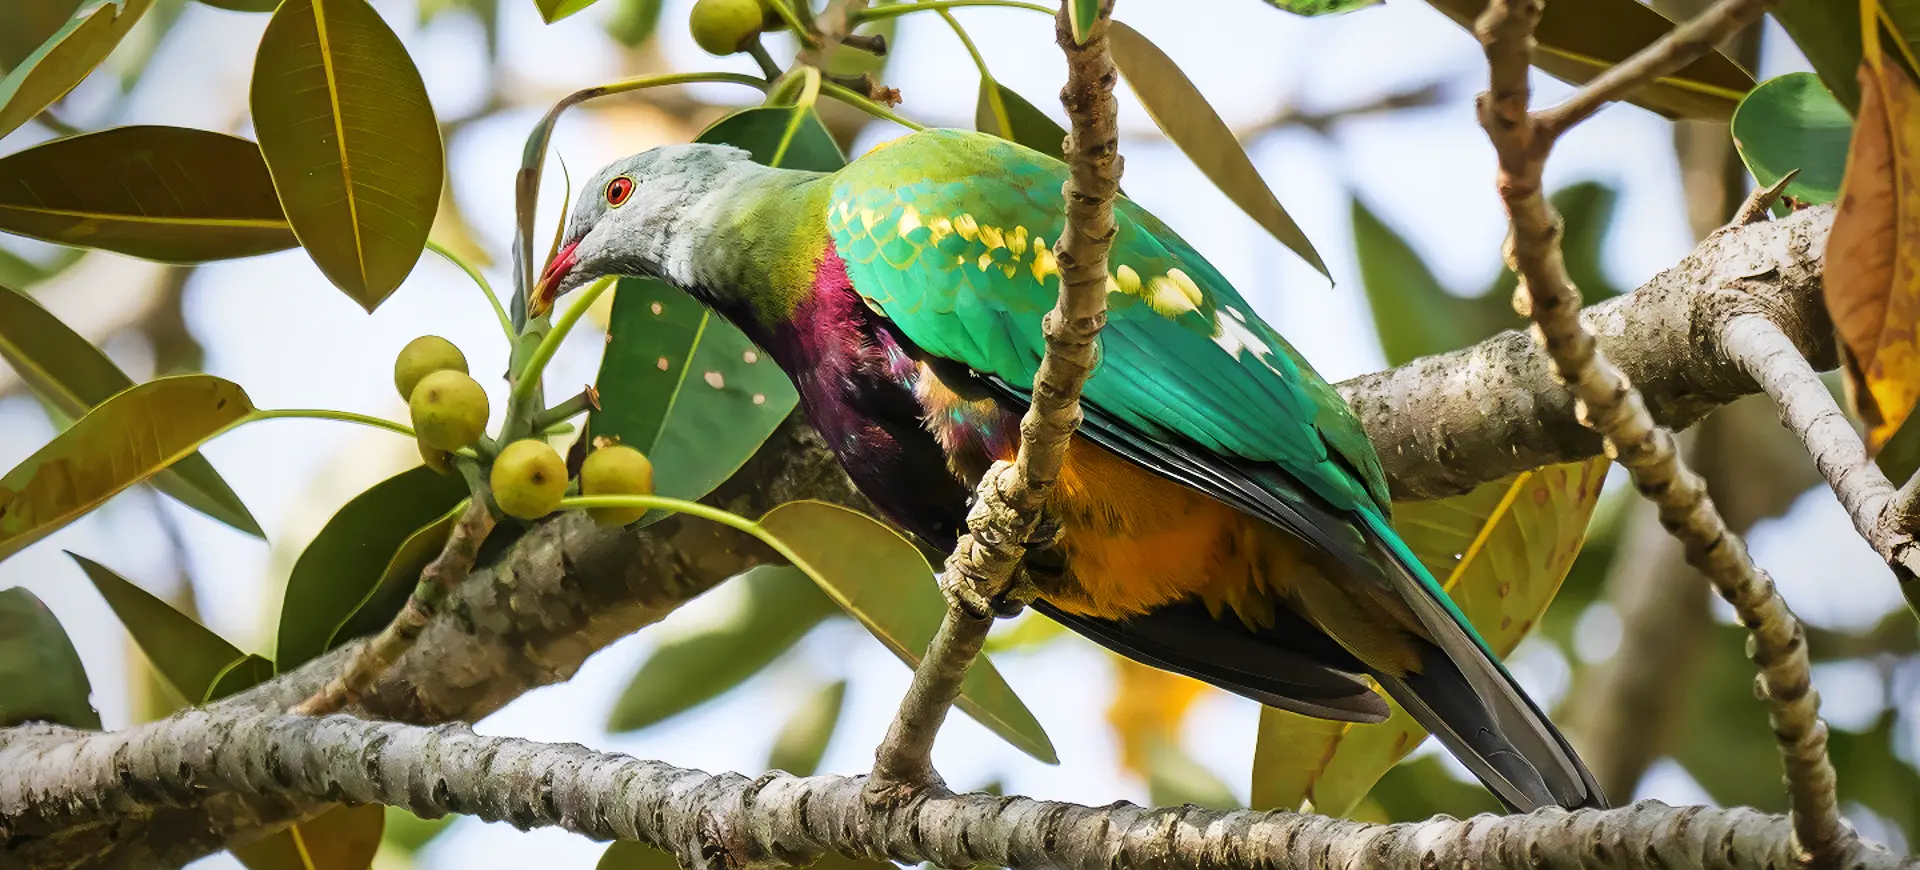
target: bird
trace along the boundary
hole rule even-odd
[[[1604,794],[1575,751],[1521,688],[1395,531],[1386,479],[1374,447],[1346,402],[1192,245],[1128,197],[1117,196],[1098,363],[1083,387],[1082,419],[1043,512],[1060,529],[1056,543],[1027,554],[1034,608],[1114,652],[1286,711],[1369,724],[1390,714],[1375,684],[1439,739],[1509,809],[1606,807]],[[745,333],[791,377],[804,412],[861,492],[893,523],[943,551],[962,533],[973,487],[995,461],[1012,459],[1044,346],[1041,322],[1059,295],[1060,268],[1051,246],[1063,229],[1065,163],[1016,143],[972,130],[924,129],[881,144],[832,174],[764,166],[733,146],[700,143],[660,146],[608,164],[586,185],[526,303],[532,316],[547,314],[558,296],[604,276],[656,277],[686,292]]]

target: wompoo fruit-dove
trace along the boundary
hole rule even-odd
[[[697,0],[690,14],[689,27],[695,42],[708,53],[720,56],[735,54],[745,49],[766,27],[767,11],[758,0]]]
[[[1033,606],[1048,617],[1117,652],[1297,714],[1358,723],[1386,720],[1391,696],[1512,809],[1604,807],[1607,800],[1572,748],[1508,672],[1394,527],[1387,481],[1374,446],[1347,403],[1196,248],[1144,208],[1123,196],[1115,199],[1101,362],[1084,383],[1083,413],[1047,507],[1062,527],[1059,545],[1035,549],[1028,563],[1049,577]],[[529,301],[533,314],[549,311],[555,296],[607,275],[648,274],[674,285],[734,324],[792,378],[803,410],[863,494],[900,527],[942,552],[966,529],[970,495],[989,467],[1015,457],[1063,271],[1052,250],[1065,229],[1065,163],[993,135],[938,128],[903,136],[830,173],[762,166],[739,148],[708,144],[669,145],[615,161],[582,188],[560,243]]]
[[[415,388],[409,400],[409,410],[419,440],[427,446],[449,451],[472,444],[484,433],[489,413],[488,398],[483,388],[465,373],[453,370],[442,370],[426,375]]]
[[[612,445],[592,451],[582,465],[580,476],[582,495],[650,495],[654,492],[653,468],[649,459],[637,449],[623,445]],[[623,526],[638,520],[648,512],[643,508],[592,508],[587,512],[595,522],[604,526]]]
[[[457,346],[441,336],[426,335],[412,340],[402,349],[396,358],[394,369],[394,383],[402,399],[410,399],[413,391],[426,376],[438,371],[451,370],[465,374],[469,372],[468,362]]]
[[[564,497],[568,482],[566,465],[561,456],[547,442],[536,439],[523,439],[507,445],[496,458],[490,473],[490,483],[495,501],[504,513],[525,520],[537,519],[555,511]]]

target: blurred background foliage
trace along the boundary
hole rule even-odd
[[[1215,40],[1242,52],[1249,88],[1212,95],[1259,171],[1288,178],[1289,202],[1341,281],[1329,297],[1310,268],[1263,253],[1284,229],[1232,212],[1236,194],[1192,193],[1193,207],[1160,209],[1248,291],[1333,376],[1467,346],[1517,323],[1496,241],[1446,228],[1463,208],[1438,175],[1464,173],[1491,189],[1484,142],[1461,146],[1458,122],[1483,75],[1472,40],[1450,23],[1476,11],[1469,1],[1364,12],[1328,48],[1261,65],[1231,31],[1239,20],[1273,14],[1249,0],[1198,3],[1204,14],[1144,14],[1154,0],[1129,0],[1121,14],[1179,52],[1205,86],[1231,80],[1193,54]],[[1785,810],[1777,764],[1740,635],[1640,502],[1613,481],[1554,605],[1514,657],[1516,672],[1556,713],[1616,801],[1642,795]],[[753,732],[762,769],[862,770],[906,675],[822,591],[777,569],[761,569],[602,657],[572,686],[535,692],[481,728],[592,742],[684,763],[737,760],[706,743]],[[1909,614],[1859,591],[1892,582],[1872,559],[1785,555],[1861,545],[1834,515],[1805,458],[1761,402],[1742,401],[1687,434],[1688,449],[1737,531],[1751,531],[1762,563],[1779,556],[1789,601],[1804,607],[1849,818],[1867,835],[1905,850],[1920,833],[1920,637]],[[384,0],[375,4],[423,69],[456,182],[445,186],[430,238],[498,274],[510,222],[509,175],[520,135],[560,93],[607,78],[713,65],[689,47],[682,0],[604,0],[540,33],[567,5],[509,0]],[[1082,799],[1114,791],[1092,762],[1117,767],[1133,800],[1229,807],[1248,800],[1250,706],[1192,681],[1114,658],[1030,613],[997,627],[987,647],[1060,744],[1066,766],[1049,770],[966,732],[960,745],[989,748],[956,786]],[[1779,116],[1836,118],[1826,103],[1854,106],[1821,55],[1808,62],[1772,23],[1722,47],[1735,71],[1817,69],[1822,79],[1772,80],[1734,116],[1732,99],[1648,104],[1667,114],[1717,114],[1717,120],[1660,120],[1640,107],[1610,109],[1574,162],[1599,178],[1562,175],[1552,200],[1566,217],[1568,268],[1591,302],[1625,291],[1724,221],[1751,184],[1728,128],[1777,129]],[[268,556],[241,556],[237,537],[146,492],[63,534],[66,540],[120,539],[148,591],[96,564],[85,571],[116,612],[157,602],[250,641],[272,636],[278,593],[235,590],[298,576],[305,545],[357,493],[414,463],[411,447],[330,432],[214,450],[269,530]],[[166,266],[9,238],[0,239],[0,283],[26,292],[105,350],[132,377],[246,365],[260,343],[291,342],[282,361],[315,347],[296,324],[260,322],[240,340],[225,331],[264,310],[235,302],[311,265],[275,254],[269,266]],[[249,135],[245,75],[201,40],[252,45],[263,21],[253,0],[156,0],[94,78],[0,142],[0,154],[77,131],[162,120]],[[935,104],[923,121],[993,130],[1042,143],[1058,129],[1054,57],[1007,65],[978,80],[931,16],[872,24],[893,46],[886,58],[836,47],[828,72],[903,84],[907,109]],[[187,687],[159,677],[143,650],[248,649],[206,629],[127,643],[103,606],[47,592],[78,583],[73,567],[23,557],[0,568],[0,587],[26,585],[63,610],[110,727],[150,720],[265,675],[226,672]],[[594,105],[562,149],[596,155],[573,170],[659,142],[690,140],[736,107],[725,92],[689,87]],[[384,868],[469,866],[477,854],[541,855],[540,845],[502,846],[518,834],[387,810],[379,842],[349,843]],[[1429,745],[1387,774],[1351,815],[1371,821],[1498,810],[1453,761]],[[1190,124],[1155,125],[1128,117],[1129,189],[1159,207],[1205,181],[1166,158]],[[466,290],[438,271],[403,287],[376,337],[336,335],[335,361],[417,329]],[[72,418],[0,368],[0,457],[8,464]],[[0,71],[18,67],[81,6],[80,0],[16,0],[0,11]],[[1621,25],[1543,27],[1547,71],[1576,78],[1572,48],[1619,52],[1643,6]],[[847,155],[894,135],[863,112],[823,100],[819,117]],[[1769,183],[1770,155],[1833,151],[1837,122],[1814,144],[1741,142],[1753,172]],[[568,866],[668,867],[665,855],[628,844]],[[26,635],[46,608],[0,591],[0,627]],[[558,377],[592,378],[598,336],[576,342]],[[1025,19],[983,16],[972,31],[984,54]],[[1788,192],[1806,202],[1830,195],[1838,177],[1812,174]],[[1804,45],[1821,24],[1796,1],[1787,26]],[[408,531],[446,510],[451,497],[425,495]],[[1691,15],[1701,0],[1659,0],[1646,14]],[[1292,48],[1307,49],[1317,22],[1287,20]],[[277,452],[294,448],[322,458],[275,472]],[[241,855],[252,868],[291,866],[283,855]],[[366,404],[364,384],[336,390],[341,402]],[[1453,120],[1429,142],[1419,137],[1440,114]],[[1342,45],[1366,49],[1358,61],[1333,58]],[[1658,151],[1670,162],[1620,166]],[[445,328],[486,330],[481,318]],[[1309,165],[1313,179],[1276,165]]]

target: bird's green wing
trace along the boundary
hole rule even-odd
[[[827,226],[855,288],[923,350],[1029,389],[1043,353],[1042,316],[1055,305],[1060,278],[1050,248],[1063,227],[1065,165],[1028,149],[984,134],[937,129],[905,137],[864,156],[834,177]],[[1343,400],[1276,331],[1266,324],[1213,267],[1165,225],[1123,197],[1115,203],[1117,234],[1109,256],[1109,322],[1102,335],[1102,359],[1085,387],[1084,400],[1140,435],[1277,466],[1337,510],[1370,508],[1385,515],[1389,499],[1375,452]]]

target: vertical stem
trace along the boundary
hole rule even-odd
[[[1084,45],[1073,40],[1069,0],[1064,0],[1056,18],[1056,41],[1068,58],[1068,81],[1060,96],[1072,123],[1066,145],[1070,174],[1063,187],[1067,220],[1053,250],[1062,282],[1057,305],[1043,320],[1046,348],[1035,378],[1032,403],[1021,423],[1021,442],[1014,462],[996,462],[979,482],[974,506],[940,580],[950,607],[880,748],[866,794],[880,801],[941,785],[929,759],[934,739],[986,634],[1028,546],[1051,543],[1053,532],[1041,522],[1042,507],[1063,465],[1069,442],[1081,419],[1080,393],[1097,359],[1097,340],[1106,320],[1107,255],[1116,231],[1112,211],[1121,169],[1113,88],[1117,77],[1106,41],[1113,0],[1106,0]]]
[[[364,643],[344,671],[314,695],[292,709],[293,714],[319,716],[336,712],[357,702],[389,668],[414,645],[452,589],[465,580],[472,568],[482,544],[496,523],[482,494],[477,494],[456,523],[442,552],[423,571],[420,580],[401,613],[378,635]]]

